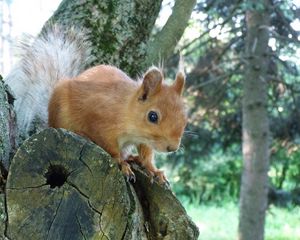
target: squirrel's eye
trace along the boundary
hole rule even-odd
[[[152,123],[157,123],[158,121],[158,114],[154,111],[150,111],[148,114],[148,120]]]

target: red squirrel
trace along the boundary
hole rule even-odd
[[[85,35],[73,29],[65,31],[54,25],[45,31],[35,39],[32,44],[25,43],[22,47],[21,60],[5,79],[16,95],[15,108],[17,115],[17,122],[22,136],[27,137],[36,131],[36,121],[40,130],[47,127],[64,128],[86,137],[93,141],[109,153],[120,165],[123,173],[130,179],[135,179],[134,174],[127,162],[134,160],[146,168],[152,177],[157,175],[160,183],[166,183],[166,176],[153,165],[154,151],[165,152],[175,151],[179,147],[181,138],[187,121],[182,96],[185,80],[185,75],[179,71],[173,84],[169,85],[165,84],[161,70],[152,66],[139,81],[134,81],[118,68],[107,65],[99,65],[84,71],[85,65],[91,61],[91,50],[85,39]],[[137,147],[138,155],[134,157],[128,154],[126,150],[132,145]]]
[[[142,81],[134,81],[118,68],[107,65],[100,65],[91,68],[74,78],[58,82],[52,93],[49,104],[49,126],[56,128],[65,128],[90,139],[107,151],[120,165],[123,173],[130,179],[136,180],[127,160],[133,159],[143,166],[153,176],[157,176],[160,183],[165,183],[167,180],[163,172],[155,167],[153,163],[154,151],[165,152],[172,152],[177,150],[187,121],[182,95],[185,81],[185,77],[180,71],[177,75],[175,81],[172,85],[168,85],[163,82],[163,73],[157,68],[152,66],[144,75]],[[126,148],[132,145],[137,146],[138,156],[134,157],[128,155]]]

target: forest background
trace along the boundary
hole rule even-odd
[[[250,1],[240,1],[236,0],[220,1],[201,0],[196,3],[188,25],[183,36],[170,58],[161,61],[168,79],[173,79],[177,69],[180,50],[184,57],[187,76],[187,84],[185,93],[186,103],[189,109],[189,123],[184,136],[181,150],[174,154],[159,156],[158,163],[167,172],[172,188],[200,229],[200,239],[234,239],[237,233],[239,215],[238,210],[241,191],[241,183],[243,168],[242,136],[243,114],[243,85],[248,58],[245,52],[247,37],[247,25],[246,12],[250,10],[263,11],[264,5],[252,5]],[[268,138],[270,163],[268,170],[268,203],[265,233],[266,239],[300,239],[300,208],[300,144],[300,81],[299,76],[300,36],[300,1],[274,0],[269,2],[269,37],[267,42],[268,56],[266,65],[267,97],[267,109],[270,134]],[[34,11],[40,15],[40,25],[33,30],[27,28],[34,20],[26,17],[29,22],[20,30],[14,28],[14,17],[23,21],[19,13],[15,13],[13,9],[21,9],[15,5],[23,1],[1,1],[1,73],[6,74],[15,60],[13,56],[17,53],[12,46],[23,36],[19,34],[24,30],[36,35],[61,1],[55,1],[52,6],[47,6],[46,1],[32,3],[37,7]],[[164,1],[153,34],[158,33],[172,11],[175,1]]]

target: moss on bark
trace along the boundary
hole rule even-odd
[[[88,40],[91,42],[94,59],[92,65],[103,63],[117,66],[128,73],[132,76],[137,76],[145,67],[143,63],[147,53],[146,49],[148,40],[161,6],[161,0],[156,1],[148,0],[121,0],[114,0],[98,1],[90,0],[78,1],[64,0],[51,18],[47,23],[58,23],[67,27],[73,26],[86,32],[88,36]]]

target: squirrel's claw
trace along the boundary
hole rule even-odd
[[[136,177],[134,173],[133,173],[129,175],[125,175],[125,176],[127,182],[131,182],[135,183],[136,181]]]
[[[166,181],[163,185],[163,186],[166,190],[170,190],[171,189],[170,184],[168,180],[166,180]]]
[[[135,174],[130,175],[128,176],[127,174],[126,178],[127,182],[131,182],[135,183],[136,182],[136,178]]]
[[[149,171],[150,178],[150,182],[153,183],[154,181],[154,180],[167,189],[170,189],[170,185],[168,181],[163,172],[164,171],[158,170],[156,171]]]
[[[154,179],[157,177],[150,173],[149,174],[149,175],[150,183],[153,184],[154,183]]]
[[[121,164],[121,170],[123,174],[124,174],[127,181],[127,182],[131,182],[130,181],[134,183],[136,182],[136,177],[134,173],[131,169],[129,164],[127,162],[123,161]]]

